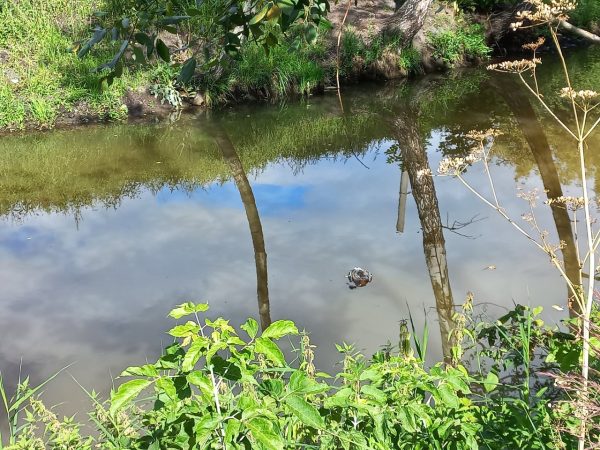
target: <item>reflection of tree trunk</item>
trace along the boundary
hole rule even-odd
[[[406,202],[408,191],[408,181],[409,181],[407,172],[403,169],[401,174],[400,189],[398,210],[398,214],[396,230],[399,234],[404,232],[405,219],[406,213]]]
[[[552,153],[546,137],[526,94],[517,83],[507,81],[505,85],[495,81],[495,86],[513,113],[534,156],[548,199],[560,197],[563,193],[557,170],[553,160]],[[563,205],[551,204],[551,210],[559,239],[566,244],[562,250],[565,272],[571,283],[576,287],[580,287],[582,283],[579,261],[570,218],[567,210]],[[576,316],[581,311],[576,302],[568,302],[571,316]],[[568,299],[573,295],[568,287]]]
[[[453,328],[454,303],[449,279],[445,245],[439,209],[433,178],[429,174],[430,168],[425,148],[419,132],[417,121],[417,114],[413,111],[396,116],[395,127],[395,135],[401,149],[404,168],[408,174],[411,186],[411,190],[416,203],[423,234],[423,242],[425,257],[436,302],[442,342],[442,348],[445,360],[449,362],[451,358],[451,349],[453,344],[450,340],[451,332]]]
[[[267,256],[265,248],[264,237],[260,218],[252,188],[245,173],[243,166],[233,145],[226,132],[218,126],[214,134],[217,143],[224,157],[231,169],[234,180],[244,205],[253,243],[257,278],[257,292],[260,320],[262,330],[266,329],[271,323],[268,287]]]

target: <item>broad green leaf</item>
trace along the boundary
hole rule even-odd
[[[169,316],[175,319],[178,319],[184,316],[193,314],[199,312],[206,312],[209,308],[208,304],[196,304],[192,302],[187,302],[177,306],[177,307],[170,311]],[[144,36],[149,39],[145,34]],[[185,62],[187,63],[189,60]]]
[[[167,46],[162,39],[157,39],[156,42],[156,50],[159,56],[162,60],[166,62],[170,62],[170,54],[169,50]]]
[[[284,384],[282,380],[278,379],[267,379],[260,382],[260,387],[265,393],[274,398],[278,399],[282,396],[284,389]]]
[[[361,381],[368,380],[375,382],[376,382],[382,379],[383,375],[382,375],[381,371],[375,368],[370,368],[365,370],[361,373],[359,378]]]
[[[284,446],[283,440],[279,433],[274,432],[272,423],[266,419],[257,417],[247,422],[247,427],[251,432],[254,439],[258,442],[267,450],[283,450]]]
[[[173,381],[171,378],[163,377],[156,380],[156,387],[159,392],[164,392],[169,398],[173,400],[177,398],[177,390]]]
[[[209,363],[210,363],[212,359],[217,353],[218,351],[226,349],[228,347],[226,343],[224,342],[219,342],[215,344],[214,344],[210,347],[206,353],[205,358],[208,364]]]
[[[438,433],[443,439],[447,437],[446,436],[448,431],[451,426],[456,425],[455,420],[450,418],[446,418],[446,421],[441,423],[438,427],[437,430]],[[442,419],[437,419],[440,420]]]
[[[239,420],[232,418],[227,421],[225,428],[225,442],[228,443],[235,441],[239,434],[241,426],[241,422]]]
[[[248,23],[249,27],[256,24],[262,20],[266,15],[269,9],[269,5],[265,5],[256,15],[252,17]]]
[[[173,25],[178,24],[189,19],[190,18],[189,14],[188,16],[169,16],[165,17],[160,21],[161,25]]]
[[[182,371],[187,372],[191,371],[202,355],[202,351],[207,348],[207,340],[203,338],[198,338],[192,343],[186,353],[182,363]]]
[[[264,338],[275,339],[279,339],[287,335],[298,335],[298,329],[292,321],[288,320],[280,320],[275,322],[274,322],[260,335]]]
[[[196,59],[193,56],[184,63],[181,69],[180,73],[178,77],[178,82],[185,84],[189,82],[192,78],[195,72],[197,63]]]
[[[497,375],[492,372],[489,372],[486,378],[483,383],[485,388],[486,392],[492,392],[497,387],[499,380]]]
[[[141,64],[143,64],[146,60],[143,50],[139,47],[137,46],[133,46],[132,49],[134,53],[135,57],[135,62]]]
[[[220,421],[219,417],[214,416],[210,415],[206,415],[198,420],[194,428],[195,436],[196,440],[200,442],[204,442],[209,437],[219,428]],[[184,432],[187,438],[187,433]]]
[[[117,391],[111,394],[111,403],[109,411],[111,415],[127,405],[132,401],[146,388],[151,384],[151,380],[138,379],[132,380],[120,385]]]
[[[91,49],[95,45],[101,41],[107,34],[107,30],[103,28],[97,27],[96,26],[93,36],[82,46],[77,55],[80,58],[84,57]]]
[[[209,379],[203,372],[199,371],[194,371],[189,373],[186,377],[188,382],[193,385],[197,386],[204,395],[211,397],[214,395],[213,389],[213,385]]]
[[[184,338],[196,334],[200,331],[200,328],[195,322],[189,321],[187,323],[182,325],[178,325],[174,327],[168,332],[171,336],[176,337]]]
[[[274,342],[267,338],[263,337],[256,338],[255,351],[258,353],[264,354],[267,358],[278,366],[281,367],[286,365],[285,359],[283,354],[279,348]]]
[[[293,393],[306,395],[319,393],[324,392],[330,389],[328,385],[323,383],[319,383],[308,377],[305,372],[300,370],[296,370],[290,377],[289,385],[289,390]]]
[[[445,379],[454,389],[463,393],[468,394],[471,392],[469,387],[467,383],[461,373],[457,369],[453,369],[450,371]]]
[[[377,402],[382,404],[385,403],[387,398],[384,392],[377,388],[371,385],[363,385],[360,392],[366,396],[371,398]]]
[[[453,388],[447,383],[443,383],[438,386],[438,392],[441,400],[444,406],[452,408],[459,408],[459,398]]]
[[[324,428],[325,424],[324,420],[320,415],[317,409],[301,397],[297,395],[289,395],[285,400],[286,404],[297,418],[301,420],[305,425],[320,429]]]
[[[155,366],[151,365],[145,365],[140,367],[131,366],[125,369],[121,374],[121,376],[140,376],[153,377],[158,376],[158,371]]]
[[[257,321],[251,318],[249,318],[244,324],[239,327],[246,332],[251,339],[253,339],[256,337],[258,330],[259,327]]]
[[[307,42],[312,45],[316,42],[317,38],[317,28],[314,24],[310,23],[306,25],[304,36]]]
[[[147,45],[150,41],[151,43],[151,39],[147,34],[140,32],[136,33],[135,33],[134,37],[136,42],[142,45]]]
[[[350,400],[354,393],[352,388],[347,387],[341,389],[331,396],[326,398],[323,405],[327,408],[340,407],[345,408],[350,404]]]
[[[402,426],[407,432],[412,433],[416,432],[416,424],[414,416],[412,412],[405,406],[398,406],[397,413],[399,418]]]

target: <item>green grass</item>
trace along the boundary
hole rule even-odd
[[[315,62],[309,59],[303,51],[291,51],[288,45],[281,44],[275,47],[267,54],[261,46],[253,43],[249,43],[242,48],[239,61],[234,65],[230,78],[230,82],[237,89],[251,93],[266,89],[268,91],[267,96],[274,97],[282,97],[289,93],[307,94],[324,81],[324,70]]]
[[[433,49],[433,55],[447,63],[449,66],[453,66],[466,58],[484,58],[488,56],[491,50],[486,44],[485,40],[484,31],[480,25],[475,24],[455,29],[446,30],[435,33],[429,33],[428,37],[428,41]]]
[[[79,102],[85,101],[92,113],[112,115],[121,108],[121,99],[127,89],[143,85],[147,78],[143,73],[133,73],[126,70],[123,77],[105,92],[100,88],[98,74],[92,72],[94,68],[111,58],[111,48],[107,47],[80,60],[71,50],[76,42],[88,36],[89,18],[93,10],[93,2],[86,0],[55,0],[51,2],[38,2],[34,0],[22,0],[18,2],[6,2],[0,10],[0,49],[8,51],[8,60],[2,66],[18,76],[19,82],[14,84],[4,76],[0,76],[0,129],[19,129],[28,124],[40,127],[52,126],[61,109],[69,110]]]
[[[383,35],[374,36],[367,42],[360,37],[354,30],[350,28],[344,32],[341,43],[340,60],[340,77],[352,77],[368,68],[371,65],[381,60],[385,52],[392,52],[392,54],[397,55],[397,62],[400,68],[410,74],[415,74],[421,72],[421,56],[419,52],[412,47],[401,49],[401,37],[393,35],[389,36]]]
[[[571,20],[575,25],[586,28],[595,27],[600,27],[600,2],[597,0],[579,0],[577,8],[570,14]]]
[[[403,49],[402,50],[399,57],[399,62],[400,68],[404,70],[409,74],[421,73],[422,69],[421,64],[422,60],[422,56],[419,51],[411,46]]]

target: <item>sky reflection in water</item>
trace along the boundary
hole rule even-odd
[[[116,209],[96,205],[82,208],[78,221],[69,213],[39,211],[17,221],[6,219],[0,223],[0,331],[0,367],[6,379],[15,379],[22,359],[23,371],[37,382],[72,362],[69,372],[86,387],[105,391],[124,367],[155,359],[170,338],[164,333],[171,325],[165,314],[177,303],[189,300],[210,302],[212,316],[222,315],[238,324],[250,316],[257,317],[256,276],[252,243],[242,202],[234,181],[216,182],[190,190],[162,186],[159,190],[142,187],[133,198],[124,197]],[[388,138],[370,142],[367,148],[355,148],[368,170],[354,156],[321,159],[294,171],[285,160],[275,161],[248,174],[261,218],[268,257],[271,319],[289,318],[310,332],[317,349],[317,365],[328,371],[338,358],[333,342],[354,342],[369,354],[388,341],[396,342],[399,321],[408,317],[409,307],[419,326],[427,319],[431,330],[431,359],[440,359],[441,349],[433,293],[424,258],[420,224],[413,198],[408,196],[405,232],[396,233],[401,168],[386,162],[385,151],[395,142]],[[474,238],[470,239],[445,231],[448,266],[455,303],[461,303],[468,291],[473,291],[481,312],[493,318],[515,302],[546,306],[547,318],[558,320],[561,316],[550,313],[552,304],[564,304],[567,289],[544,257],[454,180],[435,178],[442,222],[466,221],[475,216],[486,218],[460,231]],[[499,194],[508,210],[518,217],[527,206],[515,197],[516,187],[544,189],[535,172],[515,182],[515,170],[510,163],[493,167]],[[53,382],[46,395],[50,405],[68,399],[63,411],[79,410],[83,397],[70,377],[63,375]],[[375,278],[366,288],[349,290],[344,276],[354,265],[368,268]],[[435,170],[442,156],[438,149],[448,131],[435,128],[430,134],[427,147],[430,166]],[[487,188],[481,167],[472,168],[468,176],[476,187]],[[540,207],[540,222],[555,236],[551,213]],[[185,122],[178,127],[203,127],[204,118]],[[313,100],[310,108],[330,108],[329,100]],[[496,271],[483,269],[494,264]],[[99,133],[111,134],[110,127]]]

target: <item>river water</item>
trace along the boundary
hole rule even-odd
[[[539,189],[536,217],[553,242],[573,236],[564,212],[549,210],[544,190],[576,194],[580,184],[576,155],[566,136],[509,76],[474,70],[430,77],[408,83],[348,87],[343,94],[343,111],[335,94],[275,105],[243,106],[151,125],[115,125],[6,137],[0,143],[0,370],[10,387],[21,372],[37,382],[70,365],[46,390],[45,399],[68,413],[83,409],[84,396],[69,374],[85,387],[107,394],[112,380],[124,367],[155,359],[169,340],[167,311],[185,300],[209,302],[211,316],[223,315],[237,325],[250,316],[264,320],[291,319],[308,332],[317,348],[316,366],[329,371],[339,358],[333,343],[348,342],[370,354],[387,342],[396,343],[399,321],[412,315],[419,331],[427,321],[430,335],[429,359],[443,358],[442,333],[448,325],[451,304],[461,304],[469,291],[473,292],[478,316],[491,320],[517,304],[544,305],[544,318],[553,324],[566,316],[567,288],[545,256],[453,178],[421,176],[428,166],[434,173],[442,157],[468,152],[464,132],[496,126],[506,131],[494,144],[491,171],[502,206],[518,221],[529,206],[516,194]],[[599,81],[600,53],[588,51],[573,59],[577,77],[586,87]],[[365,287],[350,290],[345,275],[355,266],[369,269],[374,280]],[[482,165],[470,167],[465,178],[489,199],[491,194]],[[590,141],[591,188],[600,159],[595,151],[600,139]],[[542,86],[554,92],[561,86],[556,75],[541,77]],[[566,312],[557,312],[551,305],[563,306]]]

